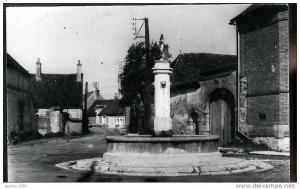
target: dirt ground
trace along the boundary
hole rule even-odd
[[[131,176],[105,175],[94,173],[82,172],[66,170],[55,167],[55,164],[67,161],[89,158],[101,157],[106,150],[106,145],[105,136],[110,135],[117,135],[120,133],[116,130],[101,128],[96,128],[92,127],[89,135],[79,137],[79,136],[71,138],[69,141],[65,138],[56,138],[37,140],[25,142],[17,145],[8,145],[8,181],[11,182],[289,182],[289,172],[290,168],[289,161],[289,157],[258,155],[248,155],[250,154],[239,155],[240,158],[253,159],[260,159],[273,165],[274,169],[258,173],[254,172],[217,176],[205,176],[201,175],[197,176],[169,177],[137,177]],[[225,155],[228,156],[238,157],[236,155]]]

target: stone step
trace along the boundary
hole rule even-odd
[[[244,153],[244,149],[238,148],[230,148],[226,147],[228,148],[224,147],[218,147],[218,151],[222,153],[228,153],[239,154]]]

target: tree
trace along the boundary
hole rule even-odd
[[[140,129],[142,124],[141,119],[144,117],[143,113],[145,109],[144,105],[145,105],[146,92],[150,92],[145,90],[150,87],[146,85],[146,74],[150,77],[149,79],[152,84],[154,77],[152,73],[152,69],[146,70],[146,51],[145,46],[143,42],[139,42],[131,45],[127,52],[127,55],[125,59],[125,64],[123,68],[123,71],[120,76],[121,85],[121,89],[120,91],[122,95],[122,99],[120,101],[122,106],[131,106],[130,131],[132,132],[136,132]],[[152,68],[154,65],[154,61],[160,59],[160,54],[159,45],[155,42],[150,45],[149,67]]]

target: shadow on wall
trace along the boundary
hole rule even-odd
[[[190,123],[190,119],[189,118],[187,109],[186,104],[186,98],[179,96],[178,98],[174,99],[173,103],[171,103],[171,109],[172,127],[173,133],[177,135],[188,134],[192,134],[192,131],[188,131],[188,123]]]

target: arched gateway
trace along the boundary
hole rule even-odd
[[[234,97],[231,91],[225,88],[217,88],[209,95],[210,103],[209,109],[210,115],[210,134],[217,135],[219,135],[220,139],[219,140],[219,145],[225,145],[230,143],[234,141],[235,135],[235,116],[234,110],[235,104]]]

